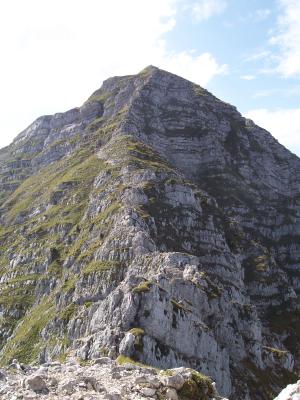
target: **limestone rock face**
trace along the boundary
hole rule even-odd
[[[271,400],[284,386],[297,380],[300,363],[299,329],[300,255],[300,160],[277,142],[269,133],[242,117],[234,107],[221,101],[202,88],[179,77],[149,66],[138,75],[110,78],[80,107],[64,113],[40,118],[18,136],[10,146],[0,151],[1,222],[0,295],[0,358],[3,366],[16,359],[27,364],[31,362],[52,363],[71,354],[84,361],[109,358],[129,359],[161,369],[191,368],[213,378],[221,395],[237,400]],[[165,398],[184,398],[182,375],[165,377]],[[145,387],[140,396],[150,397],[154,387]],[[66,382],[66,391],[74,389],[75,382]]]

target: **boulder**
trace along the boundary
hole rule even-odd
[[[35,376],[31,376],[26,379],[26,386],[30,389],[37,393],[48,392],[47,384],[46,383],[42,376],[38,375],[33,375]]]

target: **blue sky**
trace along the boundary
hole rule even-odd
[[[300,92],[300,82],[297,76],[284,77],[276,71],[278,52],[281,50],[277,46],[270,43],[276,32],[283,9],[277,1],[241,0],[226,1],[227,6],[222,13],[210,17],[206,20],[196,21],[189,25],[187,17],[182,17],[175,31],[171,34],[170,41],[184,49],[191,44],[201,52],[208,51],[212,54],[216,55],[219,62],[228,64],[228,73],[211,81],[209,87],[213,92],[233,103],[238,105],[242,112],[246,112],[249,108],[258,107],[277,108],[293,106],[293,100],[299,100]]]
[[[200,53],[208,52],[215,56],[220,64],[226,64],[228,69],[226,75],[220,75],[211,81],[208,86],[213,92],[236,105],[244,112],[253,107],[276,107],[289,106],[288,98],[267,95],[268,91],[284,89],[294,85],[293,79],[289,80],[283,79],[277,74],[271,74],[263,73],[262,70],[272,68],[272,54],[275,55],[276,49],[268,43],[280,12],[277,1],[237,0],[231,0],[218,3],[227,5],[222,12],[210,15],[207,19],[191,18],[190,13],[183,13],[178,20],[176,28],[167,34],[167,43],[179,51],[192,47]]]
[[[110,76],[136,73],[147,65],[152,64],[183,76],[200,84],[222,99],[235,105],[242,113],[270,131],[282,143],[295,153],[300,154],[300,0],[294,0],[95,0],[12,0],[0,3],[0,48],[2,61],[0,65],[0,121],[1,125],[0,146],[8,144],[18,133],[39,116],[66,110],[79,105]]]

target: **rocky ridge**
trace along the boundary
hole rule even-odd
[[[59,361],[43,364],[38,367],[19,365],[15,359],[8,370],[0,370],[0,395],[2,400],[33,399],[42,398],[46,400],[56,399],[65,400],[69,399],[80,400],[123,400],[127,399],[136,400],[166,399],[171,400],[194,398],[205,400],[226,400],[218,395],[213,382],[206,377],[194,371],[184,368],[179,368],[161,371],[145,366],[128,363],[124,359],[122,365],[107,357],[96,359],[88,365],[79,365],[76,359],[72,359],[62,365]]]
[[[272,399],[286,384],[297,380],[300,360],[299,351],[299,199],[300,161],[266,132],[241,116],[235,108],[219,100],[199,86],[154,67],[149,67],[137,75],[109,79],[80,108],[52,116],[41,117],[17,137],[11,146],[1,150],[0,159],[1,210],[0,307],[0,327],[1,363],[6,366],[15,358],[24,363],[62,361],[73,351],[82,360],[122,356],[159,368],[190,367],[214,379],[221,394],[234,399]]]

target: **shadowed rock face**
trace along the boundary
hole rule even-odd
[[[300,281],[299,267],[300,247],[299,198],[300,160],[277,142],[269,133],[242,117],[234,107],[219,100],[204,89],[179,77],[149,66],[138,75],[110,78],[79,108],[64,113],[40,118],[18,136],[10,146],[0,151],[1,218],[0,299],[0,327],[1,361],[5,364],[16,358],[23,362],[54,360],[74,352],[83,359],[119,354],[159,368],[190,367],[214,378],[221,394],[233,399],[270,399],[284,386],[294,380],[299,370],[299,297]]]

